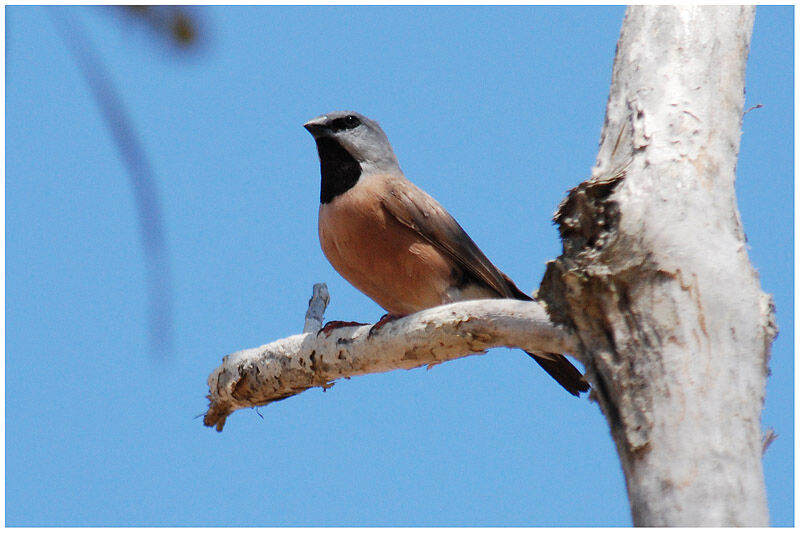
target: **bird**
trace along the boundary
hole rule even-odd
[[[378,324],[425,309],[453,302],[486,298],[508,298],[527,301],[533,300],[491,262],[453,217],[432,197],[405,177],[386,134],[377,122],[355,111],[335,111],[309,120],[303,126],[314,138],[319,158],[321,178],[318,230],[321,248],[334,269],[355,287],[388,312]],[[580,371],[562,354],[526,352],[567,391],[576,396],[589,390],[589,385]]]

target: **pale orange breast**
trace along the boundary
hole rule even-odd
[[[403,225],[385,211],[370,184],[360,184],[348,192],[321,206],[319,214],[319,236],[323,251],[334,268],[353,285],[391,313],[406,314],[445,303],[447,299],[446,292],[451,283],[452,265],[449,259],[415,232]]]

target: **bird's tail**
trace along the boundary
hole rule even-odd
[[[525,351],[530,356],[552,377],[565,389],[573,395],[578,396],[580,392],[587,392],[589,389],[589,385],[580,371],[572,365],[564,355],[552,353],[535,354]]]
[[[540,353],[536,354],[526,351],[539,365],[565,389],[575,396],[579,396],[580,392],[587,392],[590,388],[582,373],[570,363],[568,359],[562,354],[550,353]],[[502,295],[509,298],[515,298],[524,301],[533,301],[534,299],[517,287],[511,279],[505,273],[499,272],[506,285],[506,291]]]

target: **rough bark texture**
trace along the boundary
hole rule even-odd
[[[641,526],[765,526],[768,518],[761,458],[763,448],[760,425],[771,344],[776,332],[771,298],[761,291],[758,276],[749,261],[734,190],[744,95],[744,75],[754,14],[753,7],[646,7],[629,7],[620,36],[598,159],[590,180],[573,189],[556,214],[563,242],[563,254],[549,265],[538,296],[546,303],[552,323],[537,303],[502,300],[465,302],[434,308],[388,324],[371,337],[369,326],[337,329],[328,337],[314,333],[322,318],[319,310],[310,313],[304,334],[229,355],[209,378],[211,404],[204,422],[221,430],[227,416],[236,409],[269,403],[343,377],[434,364],[497,346],[514,346],[533,351],[576,353],[585,365],[595,398],[607,419],[624,469],[634,524]]]
[[[330,334],[311,332],[293,336],[259,347],[230,354],[208,378],[210,406],[203,420],[207,426],[215,426],[221,432],[228,415],[237,409],[263,405],[286,398],[313,387],[330,387],[336,379],[371,373],[433,365],[500,346],[517,347],[533,352],[559,353],[575,351],[575,337],[565,328],[553,325],[540,303],[514,300],[478,300],[451,304],[426,310],[389,323],[371,333],[371,325],[336,328]],[[315,285],[315,296],[310,303],[310,309],[317,307],[319,299],[327,299],[327,290],[321,291]]]
[[[555,216],[563,238],[563,255],[549,264],[540,293],[555,321],[574,328],[582,343],[577,354],[586,366],[594,395],[607,419],[622,462],[635,526],[766,526],[768,518],[762,466],[760,415],[763,405],[770,347],[775,331],[771,298],[761,291],[758,276],[748,259],[745,239],[736,204],[734,185],[744,99],[744,75],[754,14],[754,7],[646,7],[628,8],[618,44],[599,155],[592,179],[571,191]]]

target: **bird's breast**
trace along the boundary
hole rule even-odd
[[[380,181],[377,187],[362,183],[320,207],[318,228],[322,250],[332,265],[343,277],[389,312],[396,314],[407,314],[448,302],[448,289],[452,284],[454,266],[451,260],[417,233],[401,223],[385,210],[381,201]]]

